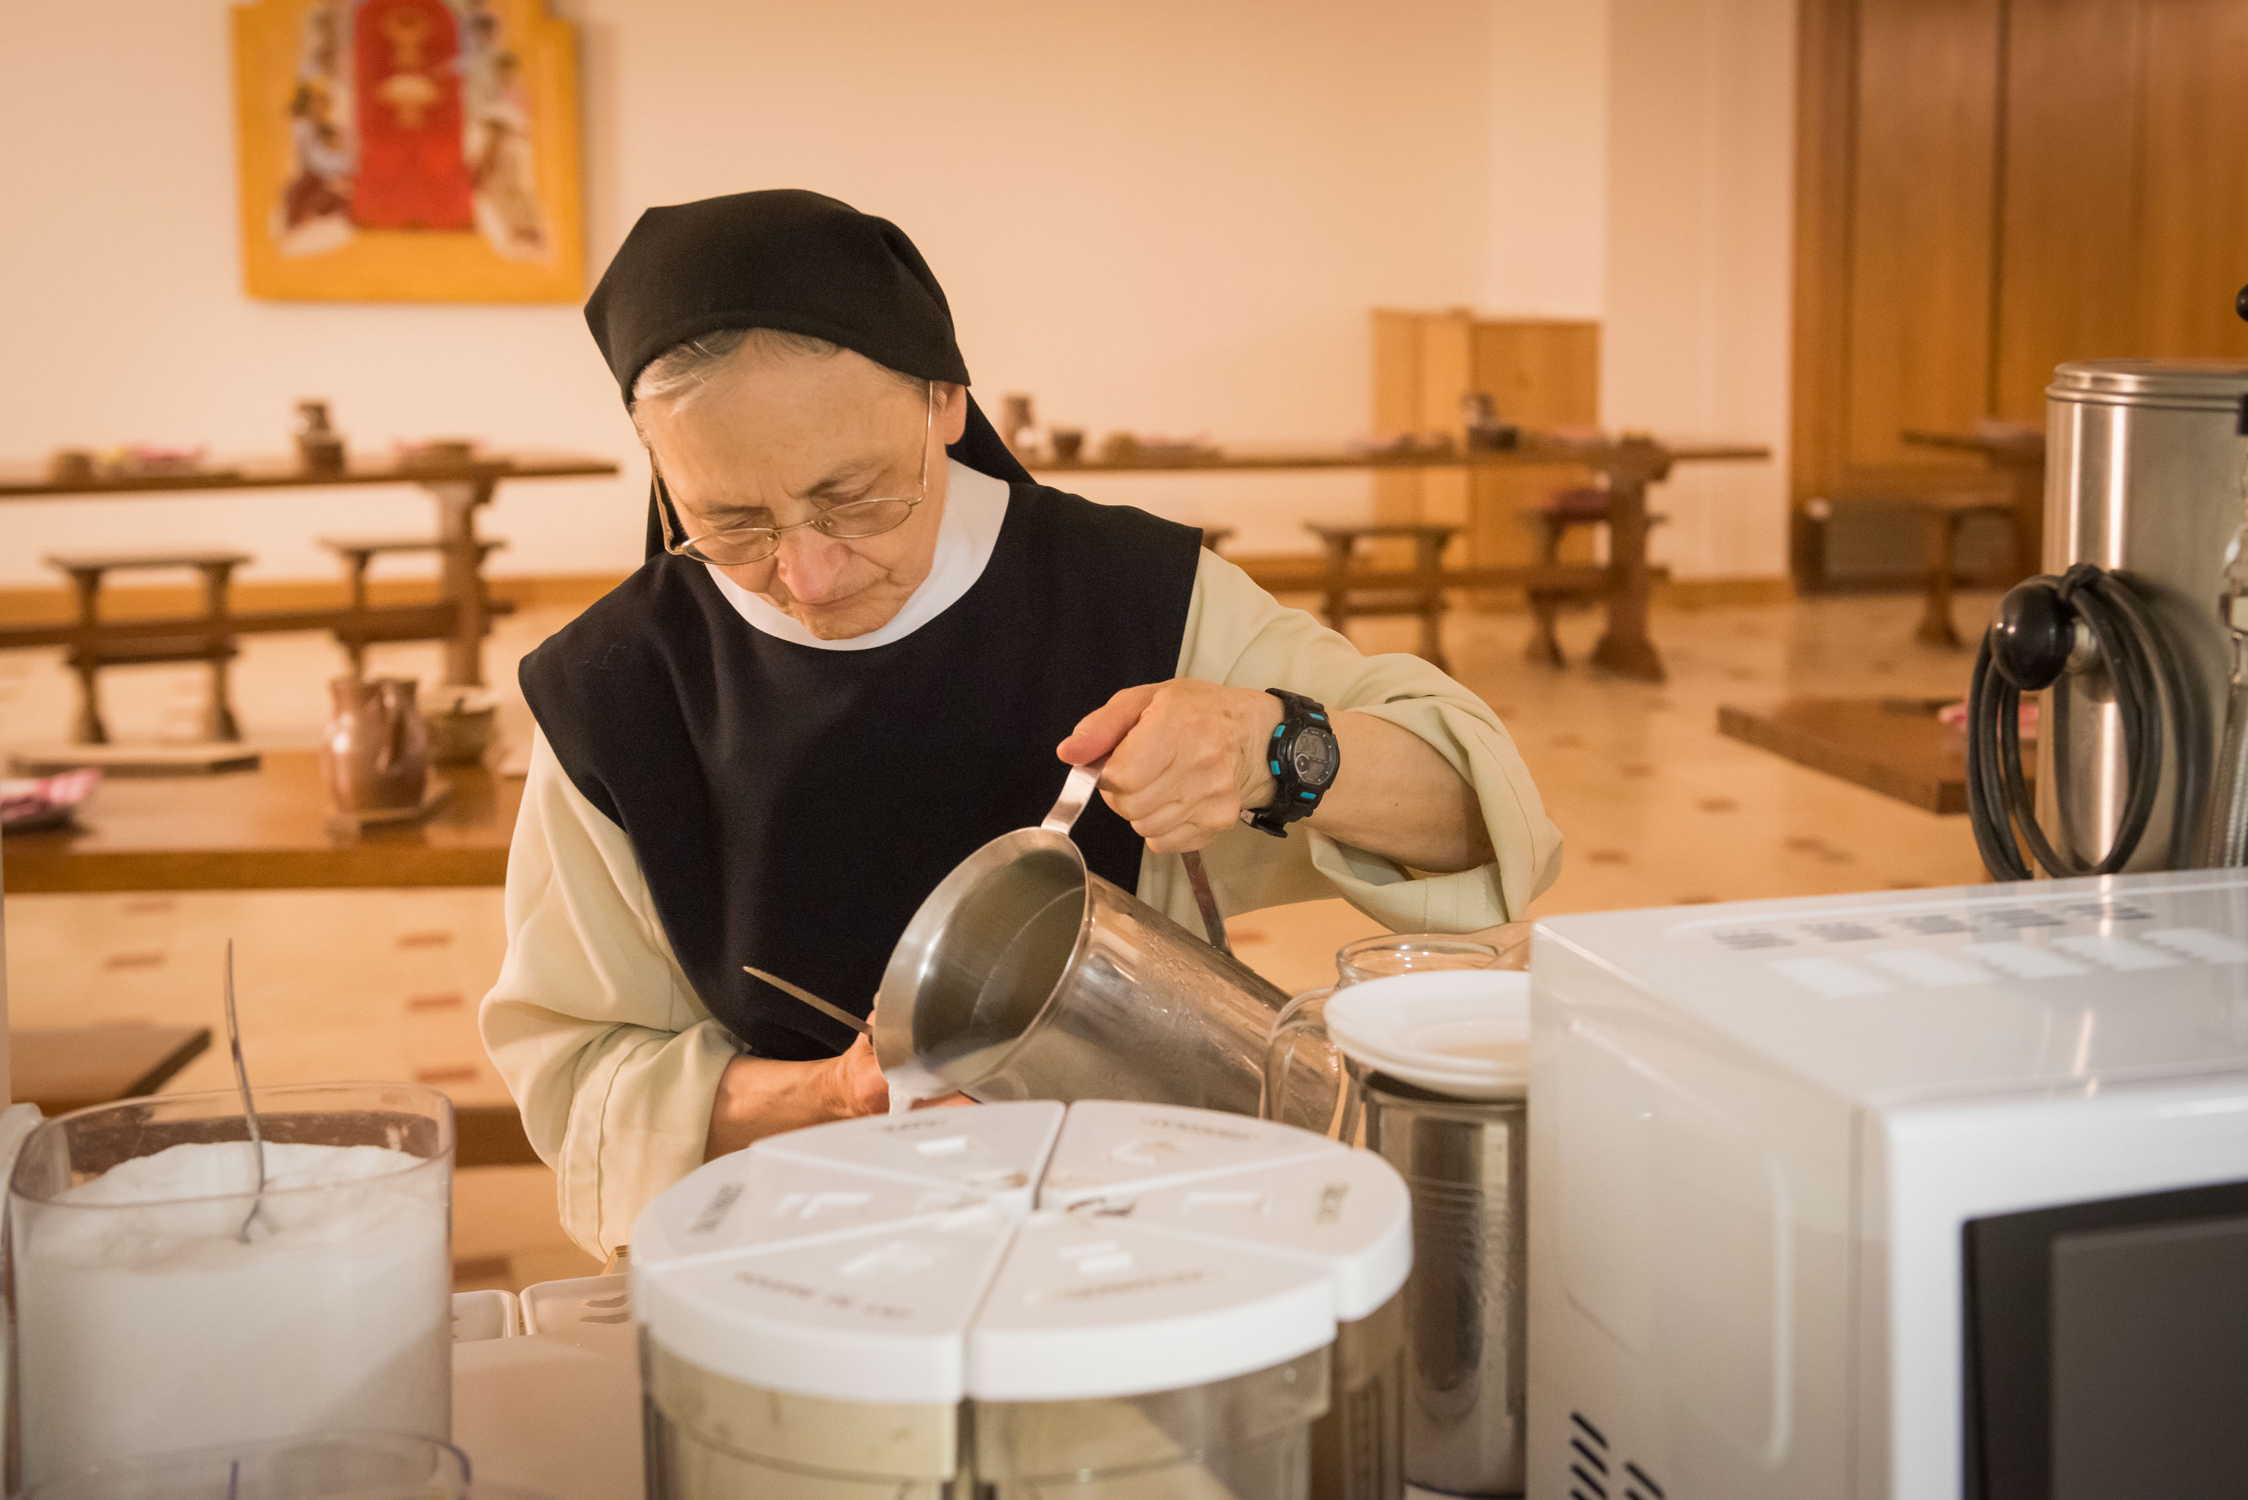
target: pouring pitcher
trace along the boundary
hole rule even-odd
[[[1100,1098],[1149,1101],[1256,1114],[1267,1034],[1287,996],[1235,959],[1089,870],[1069,832],[1098,785],[1098,763],[1073,770],[1060,801],[1042,824],[995,838],[958,865],[921,905],[893,950],[878,991],[874,1043],[894,1097],[960,1092],[982,1101]],[[1189,867],[1215,940],[1224,932],[1198,867]]]

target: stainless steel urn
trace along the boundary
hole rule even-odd
[[[2084,561],[2123,573],[2151,608],[2155,623],[2184,669],[2205,754],[2216,754],[2230,669],[2231,644],[2217,605],[2225,549],[2243,521],[2243,441],[2237,431],[2242,396],[2248,393],[2248,364],[2235,361],[2110,359],[2063,364],[2048,389],[2045,568],[2052,574]],[[2097,860],[2114,839],[2128,790],[2122,726],[2110,677],[2096,666],[2064,676],[2047,694],[2038,752],[2037,815],[2064,854]],[[2181,815],[2198,824],[2206,809],[2178,807],[2177,745],[2166,742],[2159,774],[2162,791],[2129,868],[2162,868],[2174,825]]]

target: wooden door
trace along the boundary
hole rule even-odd
[[[2043,424],[2043,392],[2057,363],[2095,357],[2248,356],[2248,328],[2231,314],[2233,293],[2248,276],[2248,0],[1838,0],[1801,7],[1792,489],[1799,512],[1816,497],[1876,492],[1968,462],[1903,443],[1904,428],[1964,431],[1986,417]],[[1798,579],[1817,587],[1817,560],[1798,546]]]

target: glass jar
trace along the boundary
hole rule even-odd
[[[161,1454],[72,1472],[33,1485],[20,1500],[463,1500],[498,1492],[469,1489],[469,1462],[457,1448],[434,1440],[379,1433],[337,1433],[245,1445],[230,1445]]]
[[[450,1204],[454,1130],[451,1102],[434,1090],[399,1083],[270,1087],[257,1095],[266,1180],[262,1193],[237,1092],[151,1097],[86,1109],[43,1123],[25,1142],[10,1181],[8,1199],[19,1483],[38,1484],[82,1468],[201,1448],[368,1430],[446,1442],[451,1426]]]
[[[1532,925],[1524,921],[1491,929],[1472,937],[1435,934],[1383,934],[1352,942],[1338,951],[1336,984],[1295,996],[1278,1014],[1271,1030],[1264,1067],[1262,1117],[1322,1133],[1345,1143],[1356,1143],[1361,1129],[1363,1088],[1354,1066],[1329,1040],[1325,1019],[1325,1003],[1334,990],[1396,974],[1443,970],[1527,969]]]

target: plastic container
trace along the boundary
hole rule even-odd
[[[343,1432],[257,1444],[231,1445],[163,1453],[53,1476],[21,1493],[18,1500],[470,1500],[471,1492],[467,1459],[457,1448],[432,1440],[379,1433]]]
[[[1070,1106],[1036,1102],[848,1122],[785,1135],[699,1169],[656,1201],[636,1226],[630,1275],[642,1339],[652,1500],[755,1494],[777,1500],[990,1495],[1298,1500],[1310,1493],[1314,1423],[1327,1408],[1336,1332],[1394,1305],[1412,1258],[1406,1192],[1395,1171],[1370,1155],[1253,1118],[1172,1106],[1092,1101]],[[816,1167],[821,1188],[808,1191],[782,1164]],[[839,1194],[825,1222],[806,1191]]]
[[[268,1184],[261,1196],[237,1093],[150,1097],[81,1111],[44,1123],[26,1142],[11,1176],[9,1206],[18,1431],[22,1437],[19,1483],[33,1484],[80,1467],[220,1444],[249,1444],[369,1429],[443,1441],[450,1438],[450,1189],[454,1138],[452,1108],[441,1093],[402,1084],[337,1084],[265,1089],[259,1096]]]
[[[517,1336],[522,1333],[520,1306],[514,1294],[499,1289],[486,1289],[453,1294],[451,1304],[451,1339],[456,1343]]]

